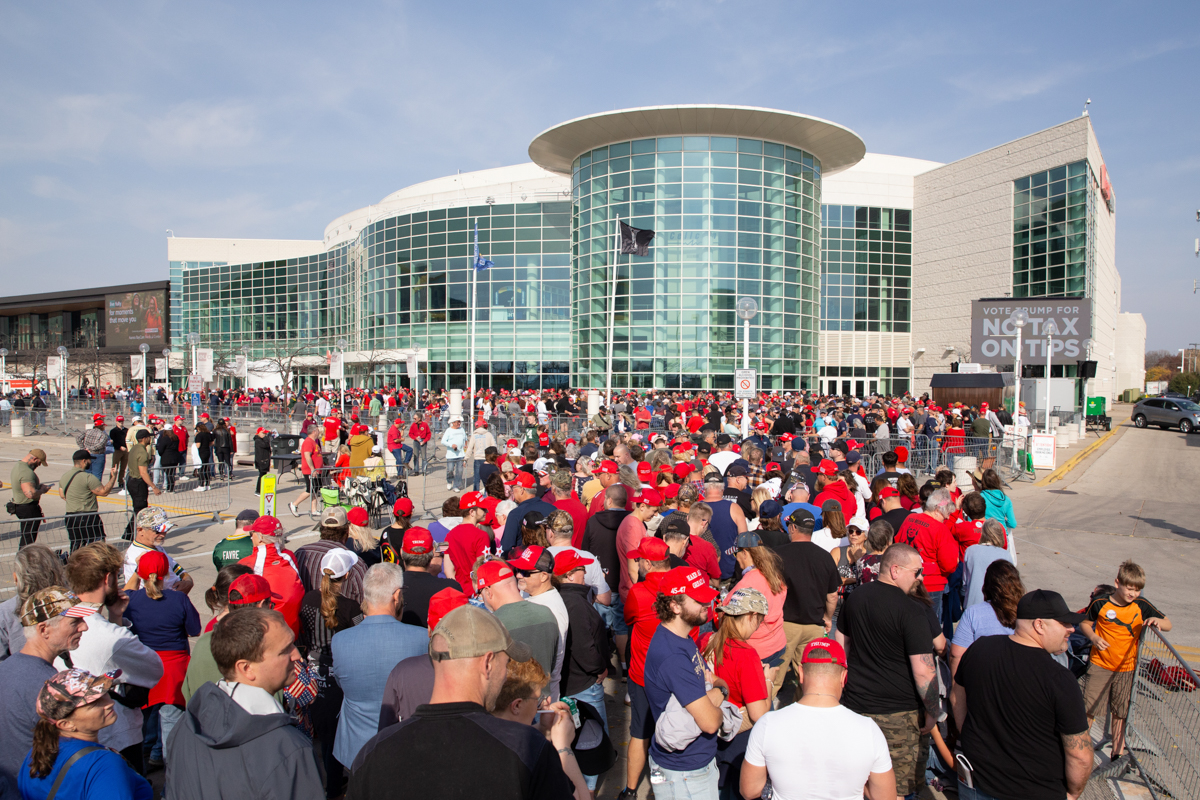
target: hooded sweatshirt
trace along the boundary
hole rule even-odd
[[[294,634],[298,636],[300,631],[299,616],[300,608],[305,590],[300,578],[294,554],[285,549],[281,554],[274,544],[261,544],[254,547],[250,554],[237,563],[250,566],[256,574],[265,577],[273,593],[281,595],[281,599],[275,600],[275,608],[282,613]]]
[[[857,501],[849,488],[840,479],[826,485],[813,501],[813,504],[822,509],[826,501],[833,500],[837,501],[841,507],[845,520],[849,521],[857,514],[858,508]]]
[[[285,713],[259,713],[271,709],[263,707],[251,714],[215,684],[207,683],[199,688],[189,701],[187,710],[170,737],[165,800],[213,800],[217,798],[244,798],[248,800],[322,800],[325,794],[309,739],[295,727]],[[234,684],[235,690],[251,691],[255,688]],[[267,702],[275,702],[259,690]]]

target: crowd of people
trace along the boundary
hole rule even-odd
[[[1131,561],[1078,613],[1053,591],[1027,590],[1015,563],[1015,514],[996,470],[983,461],[968,477],[947,469],[916,475],[903,436],[967,424],[978,439],[1001,435],[1012,418],[989,409],[939,408],[924,399],[765,398],[753,407],[744,440],[736,410],[720,398],[626,397],[595,415],[578,441],[554,428],[555,393],[513,399],[529,435],[497,439],[489,430],[502,398],[477,397],[471,431],[451,415],[436,439],[428,417],[444,417],[443,397],[379,432],[365,422],[378,395],[341,414],[330,405],[305,414],[300,470],[309,477],[347,449],[363,458],[387,450],[398,470],[427,471],[430,441],[446,450],[448,497],[431,520],[415,520],[412,500],[397,499],[389,526],[375,529],[363,507],[318,509],[310,479],[289,509],[316,513],[319,539],[290,550],[281,520],[246,509],[212,554],[217,579],[204,593],[205,625],[191,597],[195,581],[164,547],[173,525],[162,509],[144,502],[133,519],[127,550],[80,533],[65,563],[30,536],[14,560],[18,595],[0,605],[0,692],[10,713],[0,723],[0,797],[109,797],[151,797],[145,774],[164,768],[165,798],[349,798],[356,800],[443,796],[592,799],[602,778],[627,800],[648,780],[655,798],[915,797],[926,785],[956,785],[961,798],[1078,798],[1092,768],[1091,721],[1112,714],[1112,757],[1121,756],[1137,638],[1143,624],[1170,630],[1170,620],[1141,595],[1147,576]],[[82,435],[74,469],[92,499],[112,490],[119,464],[94,470],[100,437]],[[36,504],[45,454],[34,449],[14,477],[13,490]],[[157,425],[136,419],[125,470],[141,475]],[[1084,689],[1063,663],[1076,626],[1092,648]],[[612,773],[618,755],[609,714],[623,703],[630,718],[623,774]],[[867,451],[881,467],[868,473]]]

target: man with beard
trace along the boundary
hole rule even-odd
[[[537,728],[490,716],[506,677],[508,660],[527,661],[533,656],[526,645],[514,641],[498,618],[472,605],[452,610],[439,622],[431,637],[429,651],[434,667],[434,687],[430,703],[418,707],[413,715],[373,736],[354,760],[347,798],[351,800],[398,800],[402,798],[454,797],[525,798],[569,798],[574,788],[564,772],[556,749]],[[446,754],[458,752],[471,754],[448,765]],[[397,779],[396,764],[406,764],[402,781]]]

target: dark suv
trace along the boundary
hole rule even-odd
[[[1132,412],[1132,421],[1137,428],[1145,428],[1151,425],[1157,425],[1164,429],[1176,427],[1185,434],[1200,428],[1200,405],[1184,397],[1159,397],[1143,399],[1137,403]]]

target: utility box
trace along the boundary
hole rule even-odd
[[[1086,416],[1104,416],[1106,407],[1106,398],[1102,396],[1087,397],[1086,412]]]

